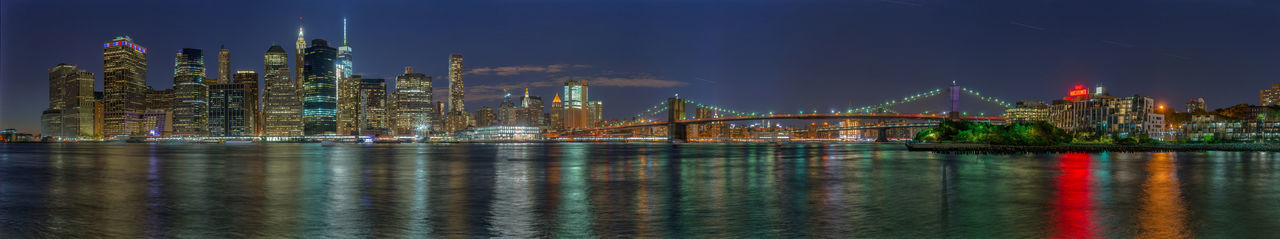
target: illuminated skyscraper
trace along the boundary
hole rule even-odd
[[[297,39],[295,43],[295,74],[294,79],[299,91],[303,91],[305,82],[305,58],[307,45],[304,36],[304,30],[302,24],[302,19],[300,16],[297,35]]]
[[[603,119],[603,106],[601,101],[589,101],[587,106],[588,124],[589,127],[598,127],[602,125]]]
[[[280,45],[272,45],[264,55],[264,71],[265,93],[263,97],[265,102],[262,115],[263,131],[265,136],[302,136],[302,101],[297,83],[291,81],[291,74],[288,62],[288,54]]]
[[[175,95],[173,136],[207,136],[208,99],[209,90],[205,73],[202,51],[198,49],[182,48],[176,55],[174,71],[174,84]]]
[[[104,125],[103,134],[108,136],[125,135],[136,133],[138,129],[137,123],[143,110],[144,98],[144,91],[146,87],[146,57],[147,49],[135,43],[127,36],[120,36],[104,44]]]
[[[247,85],[234,83],[226,83],[224,84],[214,84],[210,86],[209,113],[209,121],[208,123],[210,136],[250,136],[250,128],[248,124],[249,120],[245,118],[246,114]]]
[[[328,46],[327,41],[320,39],[313,39],[310,47],[306,48],[304,63],[305,79],[303,83],[303,113],[304,135],[336,135],[338,131],[337,126],[338,100],[335,65],[337,50]]]
[[[476,110],[476,127],[485,127],[497,125],[498,116],[494,113],[493,108],[489,108],[488,106],[480,106],[480,110]]]
[[[587,108],[588,100],[588,84],[586,79],[575,80],[569,79],[564,84],[564,92],[565,98],[563,104],[564,124],[566,129],[575,129],[588,127],[589,123],[589,113]]]
[[[359,88],[362,77],[361,75],[353,75],[349,77],[339,79],[337,87],[337,113],[336,118],[338,135],[359,135],[360,104],[359,92]]]
[[[431,78],[421,73],[414,73],[412,67],[405,67],[405,73],[396,78],[393,108],[392,119],[394,127],[394,134],[401,135],[425,136],[431,128],[431,122],[436,116],[433,111]]]
[[[50,109],[61,109],[60,121],[62,128],[60,137],[77,137],[94,135],[94,78],[93,73],[78,69],[73,65],[59,64],[50,70]]]
[[[232,83],[244,85],[245,89],[245,98],[243,103],[245,124],[247,128],[246,136],[261,136],[263,124],[259,108],[259,92],[258,73],[251,70],[239,70],[234,73]]]
[[[553,131],[557,131],[564,128],[564,113],[563,104],[560,97],[559,98],[559,93],[556,93],[551,105],[550,111],[549,122],[550,120],[548,129]]]
[[[173,109],[175,102],[175,89],[166,89],[162,90],[148,89],[146,95],[146,99],[145,110],[142,116],[141,124],[141,132],[153,136],[171,136],[173,129]]]
[[[373,136],[386,134],[389,129],[389,125],[387,105],[386,83],[384,79],[360,79],[358,90],[359,118],[358,127],[360,131],[360,135],[366,135]]]
[[[465,112],[464,102],[463,65],[462,67],[463,59],[462,54],[450,54],[449,65],[449,112]]]
[[[351,77],[353,73],[352,48],[348,45],[347,32],[347,19],[343,18],[343,42],[338,48],[336,67],[339,79]]]
[[[229,50],[224,47],[226,46],[222,46],[218,54],[218,64],[219,64],[217,80],[214,84],[220,84],[231,83],[232,76],[232,72],[230,68],[230,55]]]

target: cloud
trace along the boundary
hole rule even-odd
[[[467,74],[476,75],[489,75],[508,76],[517,75],[528,72],[549,73],[556,73],[561,72],[568,68],[585,68],[589,65],[575,64],[577,65],[561,64],[553,64],[555,65],[539,66],[532,65],[516,66],[484,67],[474,68],[467,72]]]
[[[664,80],[651,76],[638,76],[634,77],[585,77],[581,79],[588,79],[588,86],[617,87],[634,87],[657,88],[670,88],[688,85],[687,82],[668,80]],[[557,82],[562,82],[572,78],[568,77],[562,77],[556,79]]]

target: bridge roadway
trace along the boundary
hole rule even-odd
[[[767,120],[813,120],[836,119],[879,119],[892,120],[896,119],[909,120],[928,120],[939,121],[945,119],[947,115],[931,114],[903,114],[881,113],[813,113],[809,114],[781,114],[746,116],[739,116],[693,119],[680,120],[675,122],[675,124],[683,125],[730,121]],[[666,121],[653,121],[647,122],[631,124],[579,129],[571,131],[570,133],[616,130],[636,128],[666,126],[670,124]],[[959,116],[960,120],[995,122],[1001,122],[1005,121],[1005,117],[981,116]]]

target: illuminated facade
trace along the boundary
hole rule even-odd
[[[104,44],[104,121],[103,134],[110,136],[135,134],[138,130],[138,121],[143,111],[144,98],[144,91],[146,87],[146,57],[147,49],[135,43],[127,36],[120,36]]]
[[[297,83],[290,80],[291,74],[288,62],[288,53],[284,51],[282,47],[277,45],[272,45],[264,55],[264,77],[265,87],[264,102],[261,116],[263,125],[262,129],[265,136],[302,136],[302,103]]]
[[[382,135],[387,133],[390,129],[390,123],[388,118],[386,84],[384,79],[362,79],[359,83],[358,94],[359,113],[358,126],[361,135]]]
[[[166,89],[162,90],[148,89],[146,96],[146,109],[142,116],[141,127],[143,133],[149,136],[168,136],[172,134],[173,116],[173,109],[175,102],[175,89]]]
[[[1265,106],[1269,106],[1280,105],[1280,83],[1273,83],[1270,89],[1264,89],[1260,91],[1260,105]]]
[[[1094,130],[1126,134],[1131,133],[1150,133],[1154,130],[1158,130],[1160,126],[1147,125],[1155,113],[1155,104],[1153,98],[1137,95],[1126,97],[1116,97],[1105,94],[1105,88],[1099,87],[1093,95],[1085,91],[1082,95],[1075,90],[1070,91],[1072,96],[1062,100],[1056,100],[1049,110],[1050,123],[1058,127],[1068,131]]]
[[[1024,100],[1016,103],[1013,108],[1006,109],[1005,114],[1005,118],[1010,122],[1021,122],[1044,121],[1050,121],[1049,112],[1049,105],[1037,100]]]
[[[408,136],[424,136],[432,129],[431,123],[436,116],[433,109],[431,77],[421,73],[414,73],[412,67],[405,67],[404,74],[396,77],[394,108],[391,118],[394,126],[394,134]]]
[[[301,22],[301,16],[299,19],[299,23],[295,45],[294,80],[300,96],[300,98],[303,91],[306,78],[305,73],[305,56],[307,53],[307,43],[304,37],[304,29]]]
[[[535,140],[542,139],[539,127],[531,126],[492,126],[488,127],[481,127],[477,128],[472,131],[466,131],[460,134],[459,138],[464,140],[485,141],[508,141]]]
[[[449,76],[449,90],[448,109],[446,114],[445,127],[445,131],[450,132],[468,128],[470,120],[464,106],[463,61],[463,56],[460,54],[451,54],[449,60],[448,74]]]
[[[347,19],[343,18],[343,39],[342,43],[338,48],[337,58],[335,68],[337,72],[337,78],[342,79],[351,77],[353,73],[352,50],[348,43],[347,34]]]
[[[176,54],[174,72],[174,91],[175,98],[173,118],[173,136],[208,136],[208,98],[209,90],[207,82],[202,52],[200,49],[183,48]]]
[[[589,101],[587,105],[587,109],[588,123],[587,123],[589,127],[598,127],[602,125],[603,121],[603,106],[601,101]]]
[[[259,108],[259,92],[258,73],[251,70],[240,70],[235,72],[232,78],[235,81],[230,83],[245,85],[244,115],[245,124],[248,129],[246,136],[261,136],[263,124]]]
[[[321,135],[334,135],[338,133],[337,127],[338,97],[336,86],[337,81],[336,77],[335,64],[337,50],[328,46],[327,41],[320,39],[313,39],[310,47],[306,48],[304,63],[303,100],[303,113],[304,135],[310,136]]]
[[[62,137],[63,133],[62,116],[62,110],[49,108],[41,112],[41,138],[56,139]]]
[[[548,126],[548,130],[557,131],[564,128],[564,124],[563,111],[564,113],[563,104],[561,98],[559,97],[559,93],[556,93],[552,101],[550,109]]]
[[[494,109],[486,106],[482,106],[477,110],[476,115],[476,127],[482,127],[495,126],[497,123],[497,117]]]
[[[252,136],[251,128],[248,126],[249,119],[246,118],[248,91],[248,86],[244,84],[230,83],[224,84],[215,84],[210,86],[209,115],[208,120],[209,131],[209,136],[221,137],[232,136]]]
[[[92,73],[78,69],[73,65],[60,64],[49,70],[50,82],[50,109],[57,109],[61,111],[60,119],[61,127],[59,137],[85,137],[94,135],[95,100],[94,93],[94,77]]]
[[[362,77],[361,75],[355,75],[348,77],[339,79],[337,87],[337,114],[336,118],[337,124],[337,135],[359,135],[359,120],[361,116],[359,88]]]
[[[230,55],[229,50],[224,47],[226,46],[221,46],[218,55],[218,74],[215,82],[212,83],[216,84],[220,84],[231,83],[232,76],[232,72],[230,68]]]
[[[565,129],[573,129],[584,128],[589,125],[589,114],[587,110],[588,98],[588,84],[586,79],[576,80],[569,79],[564,84],[563,118]]]
[[[1186,103],[1186,112],[1203,112],[1207,111],[1205,102],[1203,98],[1195,98],[1190,100],[1190,101]]]

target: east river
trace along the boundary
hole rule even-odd
[[[728,238],[857,237],[938,238],[1142,237],[1275,238],[1280,232],[1280,153],[1244,152],[958,155],[906,151],[902,145],[846,144],[630,144],[551,143],[547,144],[239,144],[0,144],[0,235],[4,238],[128,238],[363,237],[384,238],[469,237],[642,238],[665,237]]]

